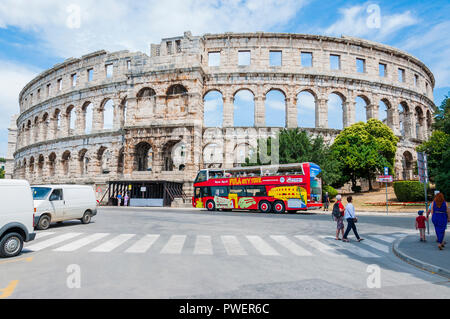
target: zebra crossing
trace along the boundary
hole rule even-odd
[[[214,235],[152,234],[139,235],[135,234],[88,233],[75,232],[61,233],[48,231],[38,233],[34,241],[25,245],[26,250],[36,252],[47,250],[55,252],[71,252],[86,251],[90,253],[111,253],[177,255],[199,255],[210,256],[214,255],[243,256],[255,255],[271,257],[290,256],[310,257],[322,255],[340,258],[352,255],[365,258],[379,258],[390,253],[390,248],[394,240],[408,233],[378,234],[367,235],[361,243],[353,240],[349,243],[335,240],[333,236],[307,235],[302,234],[296,235]]]

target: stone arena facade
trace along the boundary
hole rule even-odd
[[[366,119],[378,118],[380,100],[387,106],[387,124],[400,139],[396,158],[395,179],[413,179],[413,163],[416,159],[415,147],[430,136],[434,105],[433,100],[434,76],[421,61],[405,52],[377,43],[345,36],[339,38],[313,35],[266,33],[230,33],[195,36],[186,31],[183,36],[163,39],[160,44],[150,44],[150,56],[140,52],[121,51],[110,53],[101,50],[78,58],[71,58],[43,72],[24,87],[19,96],[20,114],[9,132],[16,144],[10,142],[11,169],[13,178],[25,178],[33,184],[56,183],[83,183],[95,185],[99,193],[104,192],[109,181],[153,181],[160,180],[183,183],[184,194],[192,195],[192,183],[199,168],[215,166],[231,167],[239,164],[259,137],[273,136],[279,128],[265,126],[265,95],[274,89],[285,96],[285,128],[297,128],[298,99],[301,92],[309,92],[315,99],[315,128],[304,128],[314,135],[321,135],[331,143],[340,130],[328,128],[328,102],[330,94],[337,94],[342,100],[343,119],[338,119],[345,127],[355,123],[355,100],[358,96],[366,102]],[[234,127],[234,98],[239,90],[249,90],[254,98],[254,127]],[[219,91],[223,100],[223,118],[221,127],[207,128],[204,124],[204,96],[211,91]],[[271,65],[269,55],[276,51],[281,57],[281,65]],[[238,55],[244,51],[251,59],[247,65],[239,65]],[[312,62],[307,67],[301,62],[302,53],[310,57]],[[331,68],[330,55],[339,62],[336,70]],[[210,63],[213,56],[220,59],[220,63]],[[215,142],[222,135],[223,143]],[[364,67],[358,72],[357,63]],[[208,156],[212,149],[216,156]]]

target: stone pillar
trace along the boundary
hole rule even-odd
[[[103,128],[103,111],[100,107],[100,105],[99,103],[96,103],[94,104],[93,105],[92,127],[92,133],[95,133],[101,131]]]
[[[113,125],[113,129],[116,130],[120,129],[123,125],[122,126],[123,120],[123,107],[120,103],[120,99],[116,98],[112,100],[114,101],[113,102],[114,107],[113,110],[114,114]]]
[[[59,137],[61,138],[69,136],[70,122],[70,113],[65,112],[60,114],[60,127],[58,131],[59,131]]]
[[[257,127],[265,127],[265,97],[263,96],[255,96],[254,101],[254,108],[255,106],[254,115],[254,126]]]
[[[356,102],[352,100],[353,101],[347,101],[343,103],[343,126],[344,128],[349,126],[355,123],[356,119],[356,113],[355,115],[356,109]]]
[[[287,128],[296,128],[298,127],[297,116],[297,97],[296,95],[292,95],[285,99],[286,111],[286,119],[285,123]]]
[[[374,104],[370,104],[369,106],[368,104],[366,108],[367,112],[367,120],[374,118],[374,119],[378,119],[378,105]]]
[[[234,123],[234,98],[230,96],[225,96],[224,94],[223,99],[223,121],[222,126],[225,127],[233,127]]]
[[[131,97],[127,99],[126,118],[126,120],[124,124],[124,126],[132,126],[134,122],[137,112],[137,101],[135,97]],[[155,116],[160,113],[158,113],[159,98],[156,98],[156,105]]]
[[[328,128],[328,107],[327,102],[328,104],[328,99],[324,98],[318,98],[316,102],[316,106],[315,111],[316,112],[315,117],[315,127],[318,128]]]
[[[398,108],[392,107],[389,109],[388,110],[388,124],[391,128],[393,131],[395,135],[400,135],[400,130],[399,115]]]

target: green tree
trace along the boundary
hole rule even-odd
[[[335,185],[339,182],[341,164],[332,158],[330,147],[326,144],[321,136],[314,138],[308,135],[307,131],[302,131],[297,128],[295,129],[284,129],[279,132],[277,137],[279,145],[279,163],[283,164],[307,162],[313,162],[320,166],[322,170],[321,177],[324,183],[328,185]],[[259,139],[257,149],[252,152],[252,156],[246,159],[246,166],[267,164],[267,161],[260,157],[261,152],[270,156],[272,153],[271,147],[272,143],[272,139]]]
[[[417,151],[426,153],[430,180],[435,183],[437,189],[444,193],[445,198],[450,198],[450,99],[447,95],[435,114],[435,122],[433,125],[434,130],[429,140],[421,144],[417,149]]]
[[[367,123],[359,122],[352,125],[344,129],[336,138],[332,146],[332,157],[343,165],[343,169],[342,174],[343,178],[342,183],[346,180],[352,182],[352,188],[355,189],[357,178],[367,178],[369,182],[369,189],[372,190],[372,185],[371,181],[375,176],[376,173],[381,173],[384,167],[389,167],[392,172],[394,166],[395,156],[398,140],[390,128],[377,119],[370,119]]]

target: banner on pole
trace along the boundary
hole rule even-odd
[[[417,153],[418,171],[419,179],[421,183],[423,183],[427,184],[428,182],[428,177],[427,162],[427,158],[425,153],[419,152]]]

